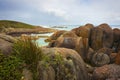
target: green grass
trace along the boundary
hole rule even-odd
[[[3,28],[35,28],[35,26],[28,24],[20,22],[8,20],[0,20],[0,29]]]
[[[26,65],[25,67],[29,69],[29,71],[30,69],[33,74],[33,79],[36,80],[37,80],[37,67],[38,61],[42,60],[43,54],[40,47],[37,45],[37,43],[29,38],[30,39],[20,40],[15,43],[14,42],[13,51],[13,55],[17,56],[18,57],[22,60],[23,60]]]

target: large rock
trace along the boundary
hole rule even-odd
[[[71,30],[77,35],[77,36],[85,38],[89,38],[90,34],[90,30],[94,27],[92,24],[87,24],[84,26],[80,26],[79,28],[75,28]]]
[[[74,41],[77,37],[78,36],[74,33],[70,31],[66,31],[68,32],[65,32],[58,37],[57,36],[56,40],[51,40],[49,43],[48,47],[61,47],[72,48],[70,47],[74,48],[74,44],[75,46]]]
[[[88,38],[76,37],[70,37],[64,36],[60,36],[58,39],[51,44],[48,44],[54,47],[62,47],[76,50],[81,56],[85,61],[86,59],[86,58],[88,51],[89,47],[88,42]]]
[[[103,46],[103,40],[104,30],[98,27],[95,27],[91,29],[91,32],[89,41],[90,47],[96,51],[102,48]]]
[[[112,29],[109,25],[104,23],[104,24],[99,25],[98,27],[104,30],[103,41],[103,47],[111,48],[113,43],[113,33]]]
[[[108,55],[102,52],[97,52],[93,55],[92,60],[93,61],[91,61],[94,66],[99,66],[97,67],[102,66],[106,64],[110,63],[110,59]]]
[[[114,52],[118,52],[120,49],[120,29],[116,28],[114,30],[113,28],[114,41],[112,48],[114,51]]]
[[[89,48],[89,45],[88,38],[85,38],[79,37],[75,43],[76,44],[75,49],[81,56],[83,59],[84,60],[86,61],[87,60],[87,56]]]
[[[45,53],[44,54],[48,56],[47,61],[45,59],[44,62],[40,63],[38,64],[42,64],[44,63],[44,65],[42,66],[49,65],[46,67],[42,67],[42,72],[41,70],[41,66],[42,65],[38,66],[38,71],[39,75],[43,75],[42,76],[38,76],[39,78],[39,80],[44,80],[44,79],[42,79],[46,77],[44,76],[48,77],[45,79],[46,80],[89,80],[88,74],[86,70],[85,64],[79,54],[75,51],[71,49],[61,48],[45,48],[41,50]],[[54,77],[52,78],[50,78],[49,74],[53,76],[50,77]],[[46,71],[43,71],[44,70]],[[51,72],[48,72],[49,71]]]
[[[118,42],[120,39],[120,29],[116,28],[114,28],[113,31],[114,38],[114,42]]]
[[[120,66],[115,64],[111,64],[109,65],[105,65],[101,67],[95,69],[93,73],[93,80],[120,80]]]
[[[7,35],[1,34],[0,35],[0,49],[3,54],[7,55],[11,53],[12,51],[12,46],[14,41],[17,41],[12,37]]]
[[[115,59],[115,64],[116,64],[120,65],[120,51],[119,51],[116,56]]]
[[[92,58],[95,53],[95,51],[91,48],[90,47],[87,54],[86,61],[89,63],[91,63]]]
[[[52,42],[50,41],[55,40],[59,37],[65,32],[67,32],[65,30],[61,30],[56,32],[47,39],[44,41],[48,42]]]

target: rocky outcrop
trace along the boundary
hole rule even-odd
[[[93,73],[93,80],[119,80],[120,78],[120,66],[115,64],[111,64],[109,65],[105,65],[101,67],[95,69]]]
[[[114,51],[114,52],[118,52],[120,49],[120,29],[116,28],[114,29],[113,30],[114,40],[112,48]]]
[[[61,30],[56,32],[55,33],[44,41],[49,42],[50,42],[54,40],[58,40],[56,39],[62,35],[62,34],[66,32],[65,30]]]
[[[95,53],[92,58],[92,61],[91,61],[94,66],[102,66],[106,64],[109,64],[110,63],[110,59],[108,55],[101,52],[102,53]]]
[[[81,57],[80,56],[77,52],[71,49],[61,48],[45,48],[42,50],[48,57],[48,61],[43,62],[39,62],[38,69],[38,74],[39,80],[49,80],[47,79],[52,80],[89,80],[89,78],[88,74],[86,70],[85,64]],[[48,67],[45,67],[46,65]],[[42,67],[43,65],[44,67]],[[42,63],[42,66],[41,65]]]
[[[85,38],[89,38],[90,34],[90,30],[94,27],[92,24],[87,24],[84,26],[80,26],[79,28],[75,28],[70,31],[73,31],[77,36]]]
[[[109,25],[104,23],[104,24],[99,25],[98,27],[102,29],[103,29],[104,33],[103,36],[102,40],[103,38],[103,47],[111,48],[113,43],[113,33],[112,29]]]
[[[2,53],[7,55],[11,53],[12,51],[12,46],[14,41],[17,41],[12,37],[7,35],[1,34],[0,35],[0,49]]]
[[[104,30],[98,27],[95,27],[91,29],[90,40],[89,38],[90,43],[90,47],[96,51],[102,48],[103,46],[103,40]]]

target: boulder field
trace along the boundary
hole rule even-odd
[[[87,80],[116,80],[120,79],[119,70],[120,65],[120,29],[118,28],[112,29],[108,24],[104,23],[97,26],[95,26],[91,24],[87,24],[83,26],[81,26],[77,28],[75,28],[70,31],[59,31],[55,33],[49,38],[48,37],[49,43],[48,48],[55,48],[53,47],[62,48],[66,48],[75,50],[82,58],[84,62],[88,65],[90,65],[87,68],[88,74],[90,78]],[[58,35],[59,33],[59,36],[55,36]],[[55,39],[52,39],[53,38]],[[92,72],[89,72],[90,71]]]
[[[37,69],[37,76],[38,80],[120,80],[120,29],[117,28],[113,29],[107,24],[103,23],[105,24],[103,24],[96,26],[95,26],[91,24],[86,24],[86,25],[75,28],[70,31],[63,31],[65,30],[55,32],[54,34],[47,39],[45,41],[49,43],[48,46],[40,48],[46,57],[45,60],[39,61],[38,60]],[[0,34],[0,49],[3,54],[9,54],[12,50],[12,46],[15,41],[17,40],[12,37],[7,35]]]

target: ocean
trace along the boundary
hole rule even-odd
[[[58,26],[54,25],[56,26],[42,26],[44,27],[56,29],[61,30],[65,30],[69,31],[73,29],[74,28],[76,28],[83,25],[58,25],[60,26],[56,25]],[[46,38],[40,38],[35,42],[37,42],[39,46],[47,46],[49,44],[44,41]],[[39,35],[44,36],[50,36],[54,33],[48,33],[46,34],[37,34],[39,37]],[[109,25],[113,28],[119,28],[120,30],[120,25]]]

